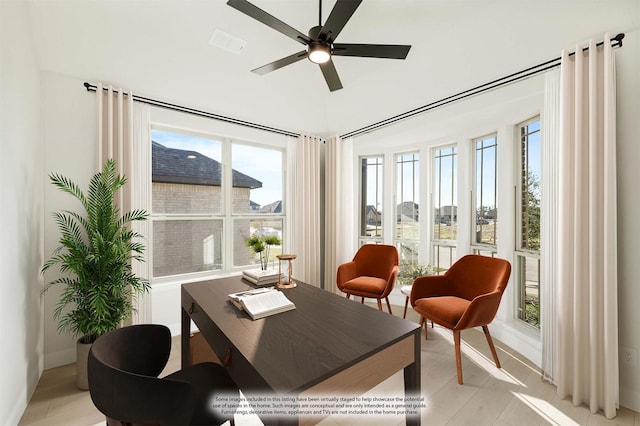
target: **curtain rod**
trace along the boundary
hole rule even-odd
[[[257,129],[293,137],[299,137],[300,134],[285,130],[275,128],[251,122],[225,116],[170,103],[140,96],[133,94],[133,100],[152,105],[164,108],[187,113],[195,115],[214,119]],[[96,92],[98,86],[85,82],[84,85],[87,91]],[[119,93],[115,89],[113,93]],[[122,95],[128,95],[124,91]],[[109,90],[106,87],[102,90]]]
[[[543,72],[556,67],[560,65],[561,56],[517,72],[480,85],[411,110],[366,126],[340,136],[341,139],[362,135],[430,110],[494,89]],[[625,33],[620,33],[611,39],[612,47],[622,47],[622,41],[625,36]],[[604,44],[604,40],[595,45],[600,46]],[[581,51],[588,51],[588,47],[584,47]],[[575,55],[575,52],[570,52],[569,56]]]

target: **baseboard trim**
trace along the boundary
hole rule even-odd
[[[620,386],[620,406],[634,411],[640,414],[640,391],[624,386]]]
[[[75,345],[71,348],[60,351],[52,353],[45,354],[44,359],[44,369],[48,369],[53,368],[72,363],[76,361],[76,351]]]

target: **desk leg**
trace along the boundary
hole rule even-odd
[[[414,334],[414,339],[415,343],[414,350],[414,362],[406,367],[404,369],[405,397],[417,397],[421,396],[420,390],[421,386],[420,382],[421,372],[421,350],[420,352],[421,344],[420,333],[421,329],[418,329],[417,333]],[[420,426],[421,421],[420,408],[416,414],[407,413],[406,418],[406,426]]]
[[[181,318],[181,329],[181,362],[182,368],[187,368],[190,364],[190,334],[191,318],[186,310],[182,309]]]

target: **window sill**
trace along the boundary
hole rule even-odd
[[[519,320],[503,320],[496,318],[490,325],[490,329],[492,336],[521,354],[528,359],[538,367],[541,368],[542,352],[542,344],[539,330],[521,323]]]

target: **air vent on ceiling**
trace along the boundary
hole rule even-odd
[[[246,41],[241,39],[222,30],[216,29],[210,39],[208,43],[212,45],[233,53],[238,54],[244,49],[247,43]]]

